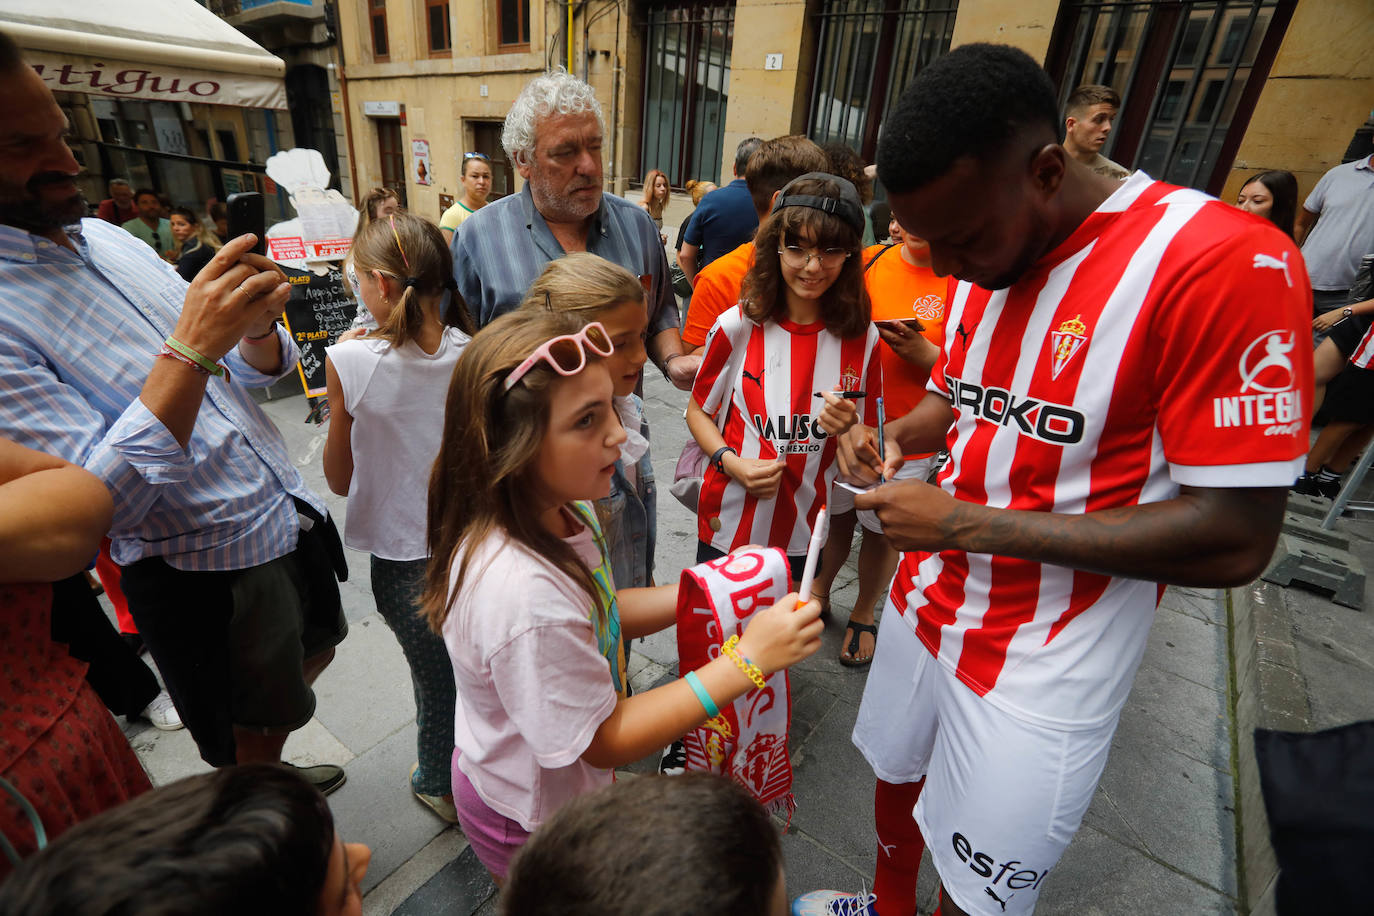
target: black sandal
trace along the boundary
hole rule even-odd
[[[842,651],[848,653],[849,659],[842,654],[838,658],[842,665],[849,667],[863,667],[869,665],[872,660],[872,654],[862,659],[853,658],[860,651],[860,638],[862,633],[869,633],[874,636],[876,648],[877,625],[858,623],[851,620],[846,623],[846,629],[852,631],[852,636]]]

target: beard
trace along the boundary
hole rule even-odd
[[[573,222],[587,219],[597,212],[601,202],[600,192],[585,204],[562,194],[549,183],[546,178],[535,171],[530,176],[531,193],[537,208],[546,219],[558,222]]]
[[[46,185],[62,183],[72,180],[72,176],[58,172],[46,172],[33,176],[22,188],[12,185],[8,180],[0,179],[0,224],[8,225],[38,234],[53,231],[78,222],[89,213],[89,205],[80,191],[69,197],[56,200],[46,199],[41,192]]]

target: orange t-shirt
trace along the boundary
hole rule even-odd
[[[923,326],[922,336],[937,346],[943,346],[949,279],[939,277],[929,268],[912,265],[902,257],[900,246],[895,246],[874,260],[864,274],[865,287],[870,298],[873,321],[916,318]],[[928,374],[895,354],[887,344],[879,341],[879,356],[883,373],[885,415],[894,420],[906,414],[925,396]],[[863,263],[867,264],[886,246],[876,245],[863,250]]]
[[[739,302],[743,280],[753,263],[754,244],[750,240],[730,252],[715,259],[697,275],[687,314],[681,332],[683,342],[692,347],[702,347],[711,328],[719,315]]]

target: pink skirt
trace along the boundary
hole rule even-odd
[[[504,881],[514,854],[526,843],[530,835],[519,823],[495,811],[486,804],[468,778],[458,766],[459,752],[455,747],[452,758],[451,773],[453,795],[460,827],[480,862],[489,870],[498,881]]]

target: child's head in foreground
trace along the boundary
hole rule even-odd
[[[725,913],[735,916],[782,916],[788,912],[779,835],[769,815],[742,787],[720,776],[702,773],[677,776],[649,776],[624,779],[569,802],[534,834],[515,859],[501,898],[504,916],[686,916]]]
[[[71,828],[42,851],[23,862],[0,888],[0,912],[17,916],[60,913],[66,916],[174,916],[267,916],[361,916],[360,884],[372,855],[366,846],[340,842],[325,798],[301,777],[282,767],[260,764],[230,767],[183,779],[144,795]]]

